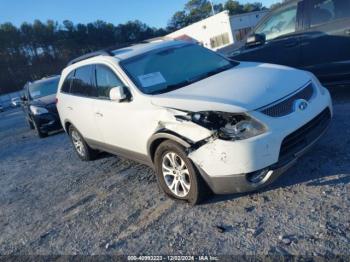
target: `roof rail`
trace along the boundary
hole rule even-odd
[[[67,65],[68,66],[69,66],[83,60],[94,57],[102,55],[103,56],[110,56],[114,55],[110,52],[106,50],[98,50],[100,51],[91,52],[76,58],[70,61]]]
[[[68,66],[83,60],[94,57],[102,55],[103,56],[114,56],[113,51],[127,47],[139,44],[145,44],[150,43],[152,42],[148,40],[153,40],[151,39],[147,40],[145,40],[137,42],[129,42],[121,43],[111,46],[108,47],[104,49],[93,52],[91,52],[76,58],[70,61],[67,65]]]

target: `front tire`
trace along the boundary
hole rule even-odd
[[[84,161],[89,161],[94,160],[97,154],[96,151],[89,147],[82,136],[74,126],[70,126],[69,129],[69,135],[73,144],[75,151],[80,159]]]
[[[162,190],[169,196],[173,198],[188,201],[190,204],[195,205],[203,201],[208,194],[208,188],[204,180],[198,172],[190,159],[188,158],[184,148],[180,145],[172,141],[168,140],[160,144],[155,153],[155,166],[158,183]]]
[[[35,129],[35,128],[31,120],[27,119],[28,124],[30,129],[32,130]]]
[[[34,120],[33,122],[33,126],[39,138],[44,138],[48,136],[48,133],[42,132],[40,129],[40,128]]]

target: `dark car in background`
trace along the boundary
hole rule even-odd
[[[320,80],[324,85],[344,85],[350,83],[350,0],[292,0],[273,10],[259,23],[246,39],[245,44],[242,48],[232,53],[229,57],[236,60],[265,62],[290,66],[313,72]]]
[[[29,82],[25,85],[24,90],[24,94],[21,98],[23,102],[22,104],[24,112],[30,128],[35,129],[39,137],[42,138],[47,136],[49,132],[61,129],[61,125],[56,107],[56,94],[60,77],[61,76],[54,76],[41,79],[33,82]]]

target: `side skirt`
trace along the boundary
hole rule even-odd
[[[91,148],[102,151],[110,153],[114,155],[117,155],[128,159],[136,161],[142,164],[144,164],[150,167],[154,168],[153,164],[151,160],[148,156],[122,148],[115,146],[110,145],[97,141],[90,139],[85,139],[87,143]]]

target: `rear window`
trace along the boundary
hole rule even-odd
[[[74,75],[75,71],[72,71],[72,72],[68,74],[68,75],[64,81],[64,82],[61,88],[61,92],[66,93],[70,93],[71,84],[74,77]]]
[[[350,16],[350,1],[348,0],[316,0],[311,4],[310,17],[311,22],[310,20],[311,27],[319,25],[330,22],[334,20],[345,18],[349,18]]]

